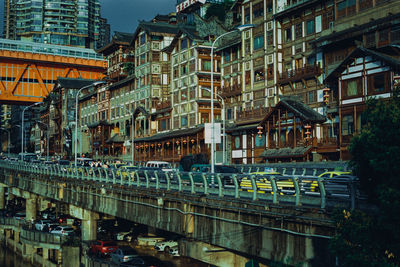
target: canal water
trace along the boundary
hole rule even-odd
[[[5,246],[1,244],[0,247],[0,266],[3,267],[34,267],[34,265],[33,265],[28,262],[26,262],[22,261],[22,257],[11,250],[6,248]]]

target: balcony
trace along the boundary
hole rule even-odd
[[[259,109],[254,109],[241,111],[237,111],[236,117],[238,121],[243,121],[260,120],[264,118],[264,117],[268,112],[268,108],[257,108]]]
[[[306,65],[302,68],[295,69],[293,70],[289,70],[278,74],[278,83],[280,84],[284,84],[296,82],[301,81],[304,79],[309,79],[318,76],[322,73],[320,66],[315,64],[311,66],[310,65]]]
[[[159,101],[157,102],[155,102],[153,106],[155,108],[156,108],[157,111],[169,108],[171,108],[171,101],[162,101],[164,102]]]
[[[237,85],[232,85],[234,86],[228,87],[223,88],[221,94],[220,94],[222,98],[232,97],[233,96],[237,96],[241,94],[242,93],[242,89],[241,86]]]

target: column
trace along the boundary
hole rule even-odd
[[[0,209],[4,209],[5,207],[5,188],[4,186],[0,186]]]
[[[36,204],[37,201],[36,197],[32,197],[28,199],[26,199],[26,220],[32,220],[30,219],[36,220],[37,207]]]
[[[96,240],[97,238],[97,222],[99,218],[99,216],[97,213],[86,210],[84,210],[84,212],[82,220],[81,231],[82,241]]]

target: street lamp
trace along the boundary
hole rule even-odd
[[[33,104],[24,108],[22,112],[21,121],[22,121],[21,124],[21,151],[22,155],[21,156],[23,161],[24,159],[24,153],[25,149],[24,144],[24,114],[27,109],[31,107],[36,106],[42,103],[43,102],[37,102]]]
[[[135,129],[134,114],[134,110],[131,115],[132,117],[132,128],[131,145],[132,162],[132,166],[134,166],[134,139]],[[124,105],[120,105],[119,107],[124,108]],[[129,108],[127,108],[127,111],[129,111]]]
[[[9,130],[5,128],[1,127],[0,129],[6,131],[7,131],[8,135],[8,147],[7,145],[8,151],[8,159],[10,156],[10,130]]]
[[[256,26],[253,24],[243,24],[245,25],[240,25],[238,26],[233,30],[222,34],[217,37],[213,42],[211,48],[211,91],[214,92],[214,83],[213,78],[214,62],[213,58],[214,52],[214,47],[216,42],[221,38],[226,35],[240,31],[241,32],[248,29],[253,28]],[[215,152],[214,125],[214,97],[213,99],[214,94],[212,92],[211,95],[211,131],[212,129],[211,136],[211,173],[214,173],[215,167]]]
[[[40,122],[42,121],[38,121],[36,122],[42,125],[46,126],[46,132],[47,138],[46,142],[47,152],[47,159],[45,160],[48,160],[49,156],[49,128],[47,124]]]
[[[96,81],[92,83],[79,89],[75,97],[75,135],[74,150],[75,169],[77,166],[77,142],[78,136],[77,137],[78,130],[77,132],[78,126],[78,99],[80,94],[82,90],[89,88],[93,86],[101,85],[107,83],[104,81]]]
[[[220,99],[222,103],[222,112],[223,130],[223,140],[222,138],[223,144],[223,162],[221,163],[225,164],[226,162],[226,141],[225,137],[226,131],[225,112],[225,103],[224,99],[220,95],[215,92],[214,93],[215,95],[220,98]],[[207,88],[202,88],[202,89],[207,91],[211,93],[211,90]]]

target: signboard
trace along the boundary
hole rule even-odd
[[[211,144],[212,142],[212,124],[210,123],[205,123],[204,131],[205,141],[206,144]],[[214,143],[217,144],[221,143],[221,123],[214,123]]]
[[[176,6],[176,12],[178,13],[182,11],[188,7],[198,2],[202,4],[203,4],[207,1],[205,0],[187,0],[181,3]]]

